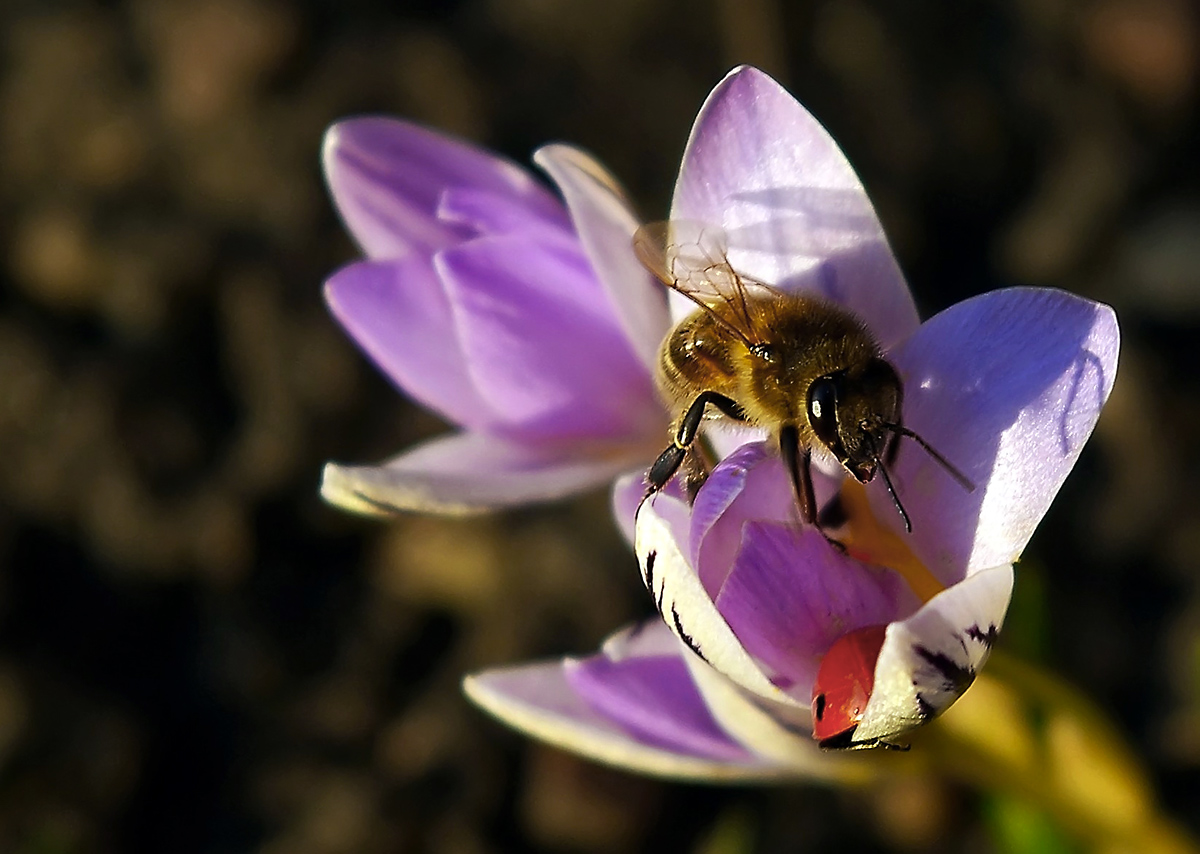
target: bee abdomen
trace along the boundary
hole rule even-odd
[[[685,404],[705,389],[729,395],[735,388],[737,368],[732,359],[729,343],[714,329],[706,316],[701,315],[679,325],[664,341],[659,357],[659,385],[665,397],[674,404]]]

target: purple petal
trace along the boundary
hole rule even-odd
[[[780,459],[765,442],[754,442],[737,449],[716,467],[698,494],[692,511],[691,532],[692,560],[706,589],[716,597],[733,566],[735,556],[741,547],[743,527],[747,521],[770,521],[792,524],[800,524],[800,515],[793,487]],[[819,504],[830,499],[838,483],[813,469],[813,481]]]
[[[768,758],[805,776],[843,781],[863,780],[862,769],[820,750],[811,737],[810,711],[807,705],[785,705],[748,694],[697,656],[689,654],[661,620],[652,619],[614,634],[603,644],[603,653],[610,661],[661,656],[681,656],[705,707],[705,721],[710,715],[718,730],[756,755]]]
[[[357,344],[389,379],[414,399],[443,416],[447,420],[463,426],[482,427],[498,418],[478,392],[467,371],[451,308],[441,282],[427,258],[416,256],[401,260],[357,262],[338,271],[326,281],[325,296],[331,311]]]
[[[531,210],[527,200],[521,197],[473,187],[450,187],[441,194],[436,214],[441,221],[466,226],[476,233],[493,235],[515,233],[535,234],[542,240],[560,239],[574,243],[575,239],[566,210],[558,206],[547,217],[544,212]]]
[[[666,289],[637,260],[632,249],[632,237],[639,224],[618,184],[594,158],[573,147],[559,144],[542,147],[534,156],[534,161],[551,175],[563,194],[590,262],[607,293],[620,323],[646,367],[652,371],[657,364],[659,346],[670,325],[666,302]]]
[[[349,467],[327,464],[321,489],[325,500],[352,511],[370,514],[388,514],[400,511],[419,511],[449,514],[465,514],[535,502],[554,500],[600,486],[638,463],[638,448],[591,448],[596,453],[590,457],[584,448],[537,442],[526,444],[480,433],[462,433],[437,438],[415,447],[381,465]]]
[[[754,442],[742,446],[719,463],[697,495],[692,511],[690,536],[692,561],[706,590],[715,599],[732,568],[735,555],[740,547],[743,525],[749,519],[786,521],[792,518],[794,503],[792,488],[782,465],[771,455],[764,442]]]
[[[453,306],[469,372],[489,408],[502,413],[507,423],[529,435],[540,434],[556,438],[579,437],[620,438],[662,435],[665,419],[649,373],[631,350],[585,260],[576,252],[519,235],[481,239],[449,249],[438,255],[437,265]]]
[[[630,658],[614,662],[602,654],[581,660],[568,660],[564,665],[568,684],[596,712],[621,726],[642,743],[689,755],[720,761],[747,762],[752,756],[734,741],[716,724],[699,694],[681,657],[677,653],[670,656]]]
[[[758,696],[787,705],[796,705],[794,701],[769,680],[757,662],[748,654],[703,586],[686,556],[689,509],[685,503],[662,492],[641,503],[637,514],[635,545],[643,580],[664,620],[673,633],[707,663],[736,684]]]
[[[568,683],[561,662],[548,662],[486,671],[466,677],[463,688],[472,701],[508,725],[549,744],[615,767],[666,778],[702,781],[773,779],[786,774],[786,769],[756,758],[739,761],[716,761],[646,743],[585,703]]]
[[[850,308],[866,322],[884,347],[903,339],[919,325],[913,301],[861,182],[828,132],[774,80],[756,69],[743,67],[730,73],[711,93],[694,124],[675,191],[672,218],[721,225],[728,235],[730,263],[739,270],[775,285],[813,290]]]
[[[1077,458],[1114,384],[1120,335],[1112,309],[1058,290],[1012,287],[958,303],[925,323],[914,337],[891,355],[905,383],[905,422],[978,485],[968,493],[912,441],[903,440],[893,480],[913,519],[913,550],[944,583],[952,583],[971,570],[1010,563],[1019,556]],[[879,519],[895,519],[882,489],[871,490]]]
[[[821,657],[838,637],[863,626],[891,622],[904,607],[916,606],[903,584],[893,573],[874,567],[867,567],[836,552],[816,530],[765,523],[747,523],[740,552],[717,601],[718,608],[747,651],[771,670],[777,685],[807,702]]]
[[[342,121],[329,128],[324,140],[323,163],[328,185],[344,222],[368,258],[397,258],[415,252],[428,254],[470,233],[468,229],[438,221],[435,216],[443,190],[453,187],[471,187],[517,198],[535,215],[551,219],[562,214],[559,202],[528,173],[511,162],[456,139],[403,121],[382,117],[365,117]]]
[[[658,623],[643,630],[625,630],[605,644],[605,651],[618,648],[629,655],[612,661],[605,653],[581,662],[549,662],[487,671],[464,679],[464,690],[474,702],[504,722],[546,742],[620,768],[669,778],[713,781],[771,779],[794,775],[797,770],[753,755],[727,736],[712,719],[694,685],[677,677],[686,670],[677,644]],[[655,651],[669,638],[674,654],[644,655],[638,653]],[[616,718],[607,713],[610,707],[618,713]],[[656,686],[655,674],[665,676]]]

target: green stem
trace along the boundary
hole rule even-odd
[[[1161,812],[1145,769],[1111,723],[1086,698],[1044,670],[1001,653],[995,653],[972,689],[918,740],[936,767],[974,786],[1021,797],[1045,810],[1092,851],[1156,854],[1200,854],[1200,846],[1177,824]]]

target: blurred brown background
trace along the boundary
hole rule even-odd
[[[1022,563],[1006,645],[1050,663],[1101,701],[1147,758],[1168,808],[1200,832],[1200,369],[1200,141],[1196,105],[1200,20],[1188,0],[1026,0],[1004,3],[575,0],[321,1],[240,0],[8,1],[0,7],[0,276],[0,851],[28,854],[91,852],[283,852],[934,851],[1072,850],[1024,807],[935,782],[847,795],[810,787],[766,791],[670,786],[603,770],[522,740],[470,709],[457,690],[463,671],[519,659],[591,650],[610,629],[650,609],[600,494],[554,508],[460,522],[405,517],[388,526],[342,516],[315,497],[323,460],[377,460],[442,427],[394,394],[335,328],[319,299],[322,277],[354,254],[323,193],[317,164],[321,130],[336,117],[367,110],[401,114],[472,138],[524,162],[538,143],[561,138],[587,146],[627,182],[649,219],[663,217],[688,126],[704,96],[732,64],[751,61],[776,75],[832,130],[865,180],[926,314],[990,287],[1023,282],[1060,286],[1116,305],[1125,335],[1118,386],[1093,443]]]

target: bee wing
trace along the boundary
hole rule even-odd
[[[750,296],[754,291],[779,292],[776,288],[736,271],[729,262],[726,235],[720,227],[685,220],[650,222],[637,230],[633,239],[635,253],[641,262],[666,285],[694,302],[751,346],[764,340],[765,330],[760,330],[750,305]],[[713,310],[719,306],[727,306],[730,311],[718,313]]]

